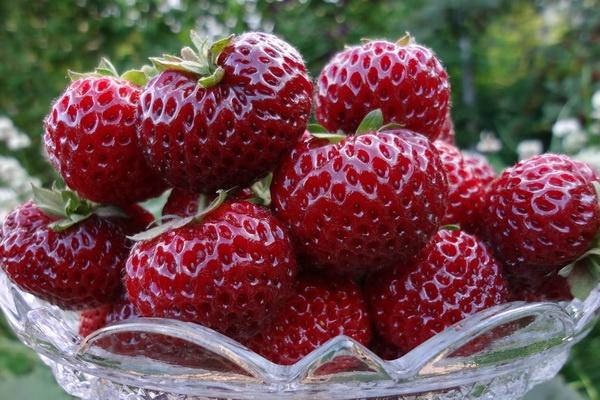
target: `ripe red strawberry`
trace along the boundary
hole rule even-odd
[[[317,120],[331,132],[341,130],[347,133],[354,133],[362,119],[372,110],[382,109],[385,122],[395,122],[406,128],[422,134],[433,140],[439,136],[449,111],[450,87],[447,74],[431,49],[415,44],[408,36],[395,43],[380,40],[370,41],[359,46],[351,47],[337,54],[324,68],[317,81],[316,110]]]
[[[508,297],[508,288],[500,266],[486,246],[474,236],[461,231],[452,231],[441,229],[433,239],[414,261],[400,263],[396,269],[379,276],[374,276],[367,286],[375,324],[379,334],[386,340],[396,345],[404,351],[409,351],[431,337],[457,322],[476,312],[507,301]]]
[[[272,170],[284,154],[288,152],[305,130],[311,109],[312,85],[300,54],[287,43],[269,34],[251,32],[216,43],[206,54],[196,55],[193,62],[187,61],[185,65],[197,67],[187,69],[179,63],[161,59],[153,60],[158,68],[164,70],[147,84],[141,96],[140,113],[142,122],[138,135],[150,164],[174,186],[196,192],[213,193],[218,189],[227,189],[234,186],[246,187]],[[187,48],[186,58],[190,58],[191,49]],[[213,74],[207,77],[202,70]]]
[[[98,308],[87,310],[82,312],[80,318],[80,323],[79,332],[80,336],[85,337],[97,330],[105,326],[115,322],[126,320],[133,317],[137,317],[138,315],[137,311],[133,305],[128,299],[126,295],[123,294],[118,300],[111,304],[104,305]]]
[[[289,227],[297,249],[310,266],[341,274],[357,275],[391,266],[399,259],[408,259],[420,250],[437,230],[445,211],[447,185],[438,154],[432,143],[423,136],[406,130],[392,130],[347,137],[334,145],[322,139],[311,138],[299,143],[274,174],[271,192],[275,214]]]
[[[437,140],[445,142],[454,145],[456,144],[455,136],[456,136],[453,122],[449,111],[442,126],[440,134],[437,139]]]
[[[93,343],[113,353],[130,356],[142,356],[173,365],[194,368],[200,368],[213,371],[232,371],[240,368],[230,361],[203,348],[177,337],[151,333],[137,332],[129,332],[109,335]],[[81,337],[85,337],[97,330],[107,325],[140,316],[134,305],[128,300],[127,296],[123,296],[113,304],[82,312],[81,315],[79,332]]]
[[[496,249],[496,254],[504,259],[508,273],[534,281],[553,272],[576,259],[589,249],[600,225],[600,209],[594,188],[590,181],[590,170],[584,169],[584,164],[574,162],[564,155],[544,154],[523,161],[512,167],[506,169],[490,186],[482,221],[482,225],[488,239]]]
[[[141,89],[126,80],[110,76],[90,76],[75,80],[53,105],[50,113],[45,121],[45,131],[44,142],[50,161],[69,186],[83,197],[97,202],[123,205],[127,205],[159,195],[166,187],[161,178],[150,169],[146,163],[142,150],[138,147],[136,135],[137,125],[137,107]]]
[[[171,215],[176,215],[182,217],[187,217],[195,215],[200,211],[199,206],[201,196],[203,196],[206,203],[204,206],[215,199],[216,195],[201,195],[197,193],[193,193],[183,189],[178,188],[174,188],[170,194],[167,201],[164,206],[162,212],[162,216]],[[229,199],[239,201],[253,199],[254,194],[250,188],[246,188],[237,192]]]
[[[195,322],[209,327],[235,338],[242,338],[251,335],[272,315],[291,292],[297,268],[292,247],[285,230],[272,216],[268,210],[247,202],[230,202],[222,205],[210,213],[200,222],[195,221],[163,233],[149,240],[136,243],[127,262],[126,288],[132,302],[143,316],[163,317]]]
[[[509,277],[510,291],[512,301],[543,302],[550,301],[571,301],[573,297],[568,281],[564,278],[557,274],[552,274],[536,282],[531,282]]]
[[[118,224],[122,229],[126,235],[130,236],[140,232],[145,231],[154,220],[153,215],[148,211],[142,207],[136,204],[132,204],[121,208],[127,216],[123,217],[113,218],[112,221]]]
[[[496,173],[494,169],[483,155],[477,153],[467,152],[462,152],[462,155],[465,162],[472,170],[474,175],[478,177],[481,182],[487,187],[496,177]]]
[[[0,264],[10,279],[22,289],[64,309],[75,310],[93,308],[112,301],[122,291],[121,278],[128,252],[127,241],[121,229],[107,219],[92,215],[86,219],[61,231],[54,231],[50,225],[59,218],[45,214],[34,202],[27,202],[10,213],[6,218],[2,226],[2,238],[0,242]]]
[[[458,224],[464,229],[473,233],[480,224],[481,211],[483,211],[485,194],[487,189],[489,176],[488,171],[484,170],[480,172],[481,168],[472,168],[472,164],[468,162],[458,148],[451,144],[437,140],[434,144],[439,152],[441,161],[445,171],[448,182],[448,199],[446,213],[442,223],[445,224]]]
[[[248,347],[275,363],[286,365],[291,365],[327,341],[339,335],[344,335],[352,338],[366,346],[370,343],[372,332],[367,306],[359,287],[349,279],[339,278],[334,280],[312,275],[302,277],[298,282],[295,295],[290,299],[275,318],[255,336],[246,343]]]

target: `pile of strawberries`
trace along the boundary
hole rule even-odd
[[[44,143],[50,161],[70,189],[34,189],[35,199],[18,207],[5,219],[0,234],[0,265],[18,287],[64,309],[82,310],[80,334],[85,336],[107,324],[137,316],[169,318],[201,324],[231,337],[276,363],[290,365],[338,334],[351,337],[386,358],[396,358],[472,313],[512,300],[568,300],[572,298],[566,275],[593,250],[600,221],[595,172],[584,164],[556,154],[539,155],[506,169],[498,176],[482,156],[461,152],[454,144],[448,75],[433,52],[407,36],[394,43],[376,39],[341,51],[325,67],[313,86],[299,52],[274,35],[251,32],[210,43],[192,34],[195,49],[185,47],[179,56],[152,58],[153,66],[120,74],[105,59],[92,74],[71,74],[73,80],[46,117]],[[158,196],[170,187],[170,196],[158,221],[136,203]],[[154,347],[126,336],[117,348]],[[308,125],[313,105],[320,125]]]

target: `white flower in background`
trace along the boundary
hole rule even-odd
[[[600,119],[600,90],[597,90],[592,97],[592,102],[591,100],[592,106],[592,117],[598,119]]]
[[[574,132],[582,131],[582,127],[579,121],[575,118],[563,118],[565,119],[560,119],[555,122],[552,128],[552,134],[558,138],[562,138]]]
[[[588,141],[588,137],[585,131],[574,131],[565,137],[562,141],[562,146],[564,151],[568,153],[575,153],[580,150],[586,145]]]
[[[518,144],[517,149],[519,160],[523,160],[527,159],[536,155],[542,154],[543,150],[543,143],[539,140],[524,140]]]
[[[25,148],[30,146],[31,142],[29,137],[25,134],[17,129],[9,118],[0,115],[0,142],[5,142],[8,149],[13,150],[17,150]]]
[[[16,193],[12,190],[8,188],[0,187],[0,221],[3,221],[6,216],[10,213],[10,211],[17,207],[20,203],[19,198]]]
[[[38,179],[30,176],[17,160],[13,158],[4,156],[0,156],[0,181],[2,185],[0,188],[0,222],[7,214],[24,200],[30,196],[31,192],[31,183],[38,185],[40,184]]]
[[[477,151],[484,153],[496,153],[501,150],[502,146],[501,142],[492,131],[485,130],[480,133],[480,140],[476,146]]]
[[[600,173],[600,148],[596,147],[589,147],[583,149],[578,153],[573,156],[574,159],[587,163],[589,165],[598,172]]]

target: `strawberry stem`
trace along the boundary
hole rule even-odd
[[[225,201],[230,192],[236,189],[234,188],[227,190],[219,190],[217,193],[218,195],[206,208],[200,209],[200,202],[198,211],[195,215],[183,218],[175,217],[163,224],[151,228],[145,231],[132,236],[128,236],[129,239],[133,241],[144,241],[153,239],[168,231],[180,228],[189,224],[201,222],[205,217],[220,207]]]
[[[55,231],[62,231],[81,222],[95,214],[101,217],[128,217],[121,209],[116,207],[97,204],[81,198],[74,192],[66,189],[59,189],[54,186],[53,189],[46,189],[32,185],[33,198],[36,205],[47,215],[59,218],[48,226]]]
[[[180,56],[164,55],[161,57],[153,57],[149,59],[157,70],[162,71],[173,70],[191,73],[198,76],[198,84],[204,88],[209,88],[218,84],[224,78],[224,70],[217,63],[219,57],[223,50],[231,44],[234,38],[234,34],[209,44],[207,39],[199,36],[195,31],[191,31],[190,36],[192,42],[196,50],[189,47],[184,47],[180,52]]]

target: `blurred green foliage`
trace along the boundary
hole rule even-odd
[[[108,56],[121,70],[147,63],[147,57],[166,52],[177,52],[192,27],[212,36],[252,29],[272,30],[296,46],[304,56],[313,76],[317,76],[320,69],[336,51],[363,38],[397,38],[409,31],[420,41],[436,51],[449,71],[453,90],[453,115],[461,147],[474,147],[482,130],[495,131],[504,144],[500,156],[503,163],[513,163],[516,158],[516,146],[525,138],[537,138],[549,145],[552,124],[560,117],[575,117],[585,124],[590,112],[590,97],[600,86],[600,0],[545,0],[527,1],[493,0],[372,0],[279,1],[199,0],[34,0],[8,1],[0,1],[0,115],[7,115],[32,138],[33,146],[12,154],[33,174],[48,182],[55,177],[41,155],[40,143],[44,118],[52,100],[66,87],[66,69],[85,71],[93,68],[101,56]],[[576,348],[573,360],[565,370],[565,378],[590,398],[597,399],[600,388],[600,334],[595,335]],[[15,345],[7,329],[0,324],[0,381],[8,374],[19,376],[40,369],[31,354]],[[7,154],[9,150],[0,146],[0,154]]]

